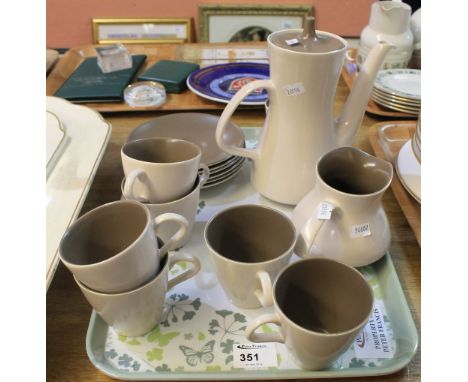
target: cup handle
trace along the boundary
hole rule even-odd
[[[269,95],[275,88],[273,82],[270,80],[256,80],[246,84],[237,92],[224,109],[218,122],[216,130],[216,140],[219,147],[224,151],[230,154],[244,157],[256,160],[259,156],[258,148],[253,150],[239,147],[232,145],[226,144],[223,139],[225,130],[232,115],[243,99],[256,89],[261,88],[267,88]]]
[[[126,178],[124,177],[121,182],[121,192],[125,200],[127,200],[127,198],[125,196],[124,190],[126,182]],[[145,198],[137,196],[138,197],[133,198],[133,199],[142,203],[149,203],[149,201]]]
[[[324,224],[327,220],[323,219],[319,219],[317,216],[313,216],[308,219],[302,228],[297,238],[294,250],[295,254],[303,258],[308,256],[317,236]],[[317,205],[319,206],[326,201],[323,201]],[[317,214],[318,206],[314,212]],[[331,217],[333,217],[333,213]]]
[[[273,294],[271,281],[270,277],[268,273],[264,271],[259,271],[255,274],[260,281],[261,285],[261,290],[257,289],[253,292],[263,307],[267,307],[273,305],[273,299],[272,294]]]
[[[158,216],[154,219],[154,229],[156,236],[158,231],[159,226],[165,222],[169,221],[173,221],[179,224],[179,228],[177,232],[160,248],[159,253],[160,257],[166,254],[170,250],[174,248],[185,236],[188,230],[189,224],[186,218],[178,214],[172,213],[165,213]]]
[[[169,280],[168,283],[168,289],[169,289],[182,282],[191,278],[198,273],[201,268],[200,260],[196,257],[179,253],[172,254],[169,258],[169,270],[178,262],[182,261],[191,263],[193,266],[186,271]]]
[[[271,314],[267,314],[257,317],[254,321],[250,322],[245,330],[245,337],[251,342],[263,343],[266,342],[275,342],[284,343],[285,339],[281,333],[256,333],[255,330],[262,325],[269,323],[276,323],[281,329],[281,319],[277,313],[273,313]]]
[[[202,173],[200,177],[200,187],[204,185],[208,179],[210,175],[210,171],[208,166],[207,165],[202,163],[202,164],[199,165],[199,169],[203,170],[202,171]]]
[[[142,170],[141,169],[137,169],[133,171],[125,178],[123,188],[123,194],[126,200],[136,200],[145,203],[145,202],[149,202],[148,200],[139,196],[134,195],[133,190],[136,179],[138,178],[142,181],[142,177],[146,177],[146,173]]]

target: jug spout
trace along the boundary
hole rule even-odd
[[[339,116],[335,122],[335,128],[337,136],[338,147],[343,146],[352,145],[355,136],[361,124],[371,91],[377,74],[380,69],[388,51],[394,47],[392,44],[380,41],[370,52],[366,60],[362,66],[359,74],[354,83],[353,89],[347,99]]]

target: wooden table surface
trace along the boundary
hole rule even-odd
[[[86,353],[85,338],[92,309],[74,282],[71,274],[61,263],[47,292],[46,373],[47,381],[109,381],[114,380],[96,369],[89,360]],[[420,248],[390,188],[383,197],[383,204],[391,225],[392,241],[390,252],[419,334],[421,318],[421,275],[420,271],[421,259]],[[145,121],[168,113],[160,111],[152,112],[132,112],[103,114],[104,118],[112,124],[112,135],[106,151],[92,185],[81,213],[84,213],[102,204],[120,199],[120,184],[123,174],[120,158],[120,148],[131,131]],[[385,376],[363,378],[359,380],[374,381],[420,381],[421,377],[420,345],[417,353],[411,362],[399,372]],[[262,126],[264,119],[264,111],[258,110],[238,110],[232,120],[240,126]],[[374,124],[385,120],[366,114],[354,145],[368,152],[373,153],[367,137],[367,129]],[[348,93],[348,89],[341,78],[335,102],[335,113],[339,113]],[[220,111],[206,111],[211,114],[220,115]]]

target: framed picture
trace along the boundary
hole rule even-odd
[[[293,28],[302,28],[304,20],[307,15],[314,15],[314,9],[312,5],[265,5],[257,4],[253,5],[243,4],[203,4],[199,6],[199,36],[200,42],[230,42],[253,41],[265,41],[268,34],[279,30]]]
[[[184,43],[192,41],[191,26],[191,18],[183,19],[115,19],[100,18],[92,20],[93,30],[93,44],[106,44],[119,42],[127,44],[138,43]]]

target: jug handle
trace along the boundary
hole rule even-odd
[[[308,257],[318,234],[325,223],[328,219],[321,219],[317,216],[311,216],[306,222],[300,231],[295,244],[294,253],[298,256],[302,258]],[[333,216],[333,211],[336,207],[335,205],[331,211],[332,215],[330,217],[331,220]],[[320,206],[324,202],[324,201],[318,205]]]
[[[224,151],[232,155],[240,156],[252,159],[258,159],[259,154],[258,149],[248,149],[227,144],[224,142],[223,137],[225,130],[232,115],[243,99],[253,91],[260,88],[266,88],[269,94],[271,90],[274,90],[274,86],[272,80],[256,80],[244,85],[234,96],[226,106],[218,122],[216,132],[216,140],[219,147]]]

